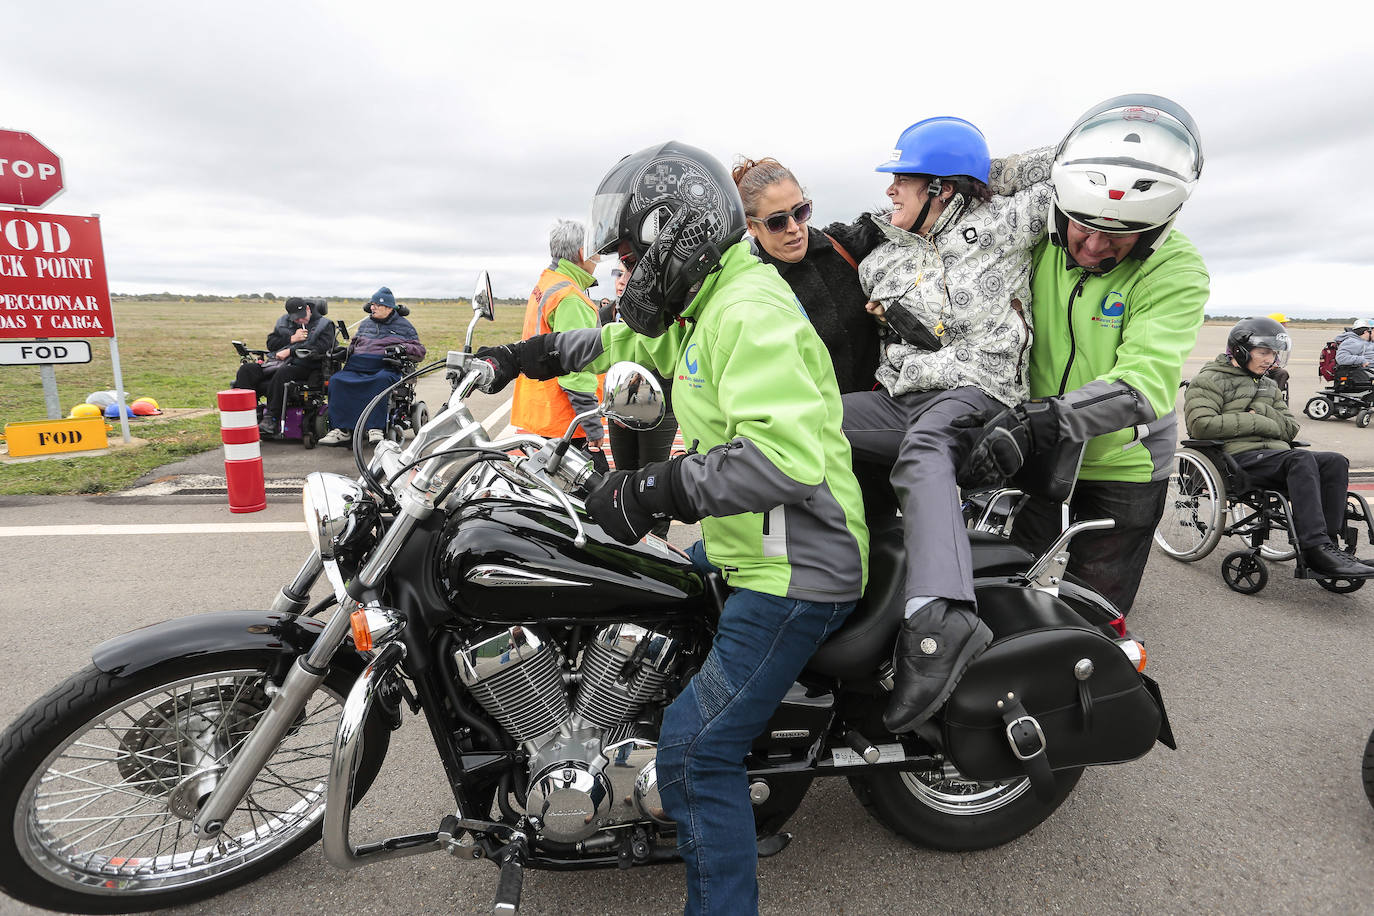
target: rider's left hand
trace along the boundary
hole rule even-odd
[[[664,518],[678,518],[696,521],[700,516],[681,504],[681,499],[675,490],[677,466],[684,456],[678,456],[667,461],[651,463],[636,471],[616,471],[605,474],[601,484],[586,497],[585,504],[589,516],[616,540],[626,544],[636,544]]]

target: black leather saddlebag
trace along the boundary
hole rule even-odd
[[[969,667],[944,709],[945,751],[963,775],[976,780],[998,780],[1028,775],[1042,797],[1053,791],[1053,770],[1128,761],[1147,753],[1167,726],[1157,688],[1136,670],[1116,643],[1088,628],[1065,626],[1029,630],[998,639]]]

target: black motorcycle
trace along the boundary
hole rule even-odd
[[[464,402],[491,367],[469,356],[476,321],[493,316],[489,283],[479,284],[465,350],[420,371],[448,368],[453,397],[406,445],[382,440],[368,459],[358,445],[359,479],[314,472],[303,489],[311,555],[268,610],[208,613],[136,630],[95,648],[92,663],[30,706],[0,739],[0,889],[25,903],[66,911],[107,914],[179,905],[225,891],[276,868],[322,837],[325,857],[340,869],[434,851],[497,865],[496,911],[517,909],[524,868],[630,867],[675,861],[675,825],[661,806],[654,754],[662,712],[704,662],[727,589],[720,579],[697,574],[684,553],[657,537],[622,546],[588,520],[579,499],[596,475],[590,460],[568,440],[522,435],[491,442]],[[1172,739],[1162,701],[1120,614],[1094,591],[1055,574],[1079,525],[1071,526],[1044,557],[1035,558],[995,535],[973,532],[979,611],[996,635],[938,716],[913,734],[889,735],[880,719],[891,685],[890,654],[902,613],[903,550],[895,515],[874,514],[868,595],[809,664],[745,759],[761,855],[777,854],[791,838],[782,829],[816,777],[844,776],[875,819],[920,845],[947,850],[985,849],[1021,836],[1047,818],[1072,791],[1085,766],[1131,760]],[[373,782],[407,709],[425,718],[453,794],[431,832],[360,842],[350,828],[351,809]],[[640,429],[661,417],[663,396],[650,373],[624,362],[606,373],[603,414]],[[310,590],[323,574],[333,594],[310,605]]]

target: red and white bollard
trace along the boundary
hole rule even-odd
[[[266,506],[265,481],[256,408],[258,395],[253,390],[232,389],[218,392],[217,399],[221,418],[222,440],[224,447],[228,498],[231,512],[244,513],[263,510]]]

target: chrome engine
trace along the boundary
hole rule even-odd
[[[537,823],[540,835],[559,842],[580,843],[607,827],[647,820],[669,825],[658,796],[653,760],[657,739],[656,727],[636,722],[634,718],[655,695],[672,672],[681,648],[676,640],[634,624],[622,623],[603,627],[584,649],[575,668],[558,647],[534,628],[515,626],[463,647],[455,653],[459,676],[471,694],[530,754],[526,813]]]

